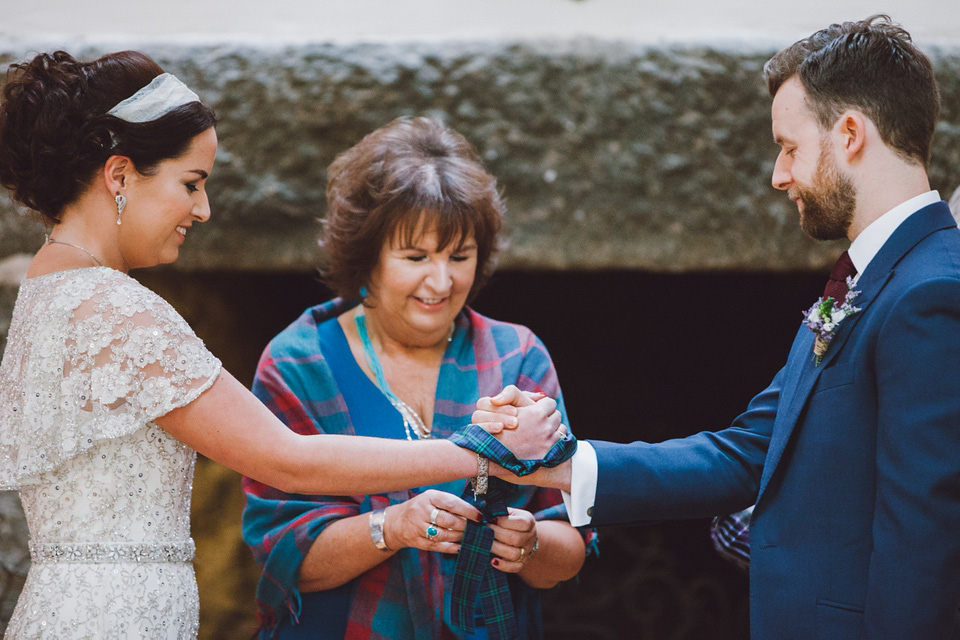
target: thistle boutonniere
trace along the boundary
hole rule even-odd
[[[804,324],[815,333],[814,354],[814,362],[817,367],[826,353],[829,345],[835,335],[837,328],[842,320],[859,312],[860,308],[852,305],[852,301],[861,293],[854,288],[852,277],[846,279],[848,291],[843,301],[838,305],[833,297],[821,298],[804,313]]]

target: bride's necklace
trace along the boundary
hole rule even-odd
[[[47,235],[45,240],[45,244],[59,244],[71,247],[79,250],[85,253],[96,262],[98,266],[103,266],[103,263],[91,252],[81,246],[63,241],[57,240]]]
[[[413,440],[414,434],[417,439],[426,439],[431,437],[431,428],[426,426],[419,414],[410,406],[393,393],[388,384],[381,364],[372,344],[367,327],[365,315],[361,308],[355,319],[361,341],[363,346],[366,359],[377,380],[377,385],[385,396],[401,415],[408,440]],[[453,326],[452,326],[446,342],[452,341]]]

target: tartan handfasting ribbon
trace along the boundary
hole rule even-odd
[[[506,574],[490,566],[489,560],[494,539],[493,531],[485,525],[467,520],[451,591],[451,623],[459,632],[472,633],[475,629],[475,612],[478,598],[490,640],[513,640],[520,637]],[[477,425],[468,425],[448,438],[460,446],[482,455],[519,476],[527,475],[542,466],[554,467],[570,458],[576,450],[577,444],[575,437],[569,432],[552,447],[542,460],[520,460],[493,436]],[[475,506],[483,513],[486,523],[508,514],[506,503],[516,486],[497,478],[491,478],[486,496],[475,496]]]
[[[476,424],[471,424],[450,435],[449,440],[462,447],[475,452],[485,457],[518,476],[524,476],[534,472],[541,467],[555,467],[573,456],[577,447],[577,440],[570,431],[555,443],[543,458],[538,460],[520,460],[504,445],[492,435]]]
[[[519,637],[509,586],[505,574],[492,568],[489,563],[494,536],[493,530],[483,524],[473,522],[468,520],[462,541],[451,591],[451,605],[450,618],[452,626],[463,633],[474,633],[476,605],[479,600],[489,637],[493,639],[512,640]],[[499,497],[496,501],[485,500],[481,497],[475,505],[483,514],[486,522],[508,514],[505,504]],[[495,489],[494,492],[504,493]]]

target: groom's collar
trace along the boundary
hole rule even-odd
[[[907,218],[921,209],[940,200],[940,195],[935,189],[912,198],[898,205],[878,218],[860,233],[850,246],[848,252],[858,274],[862,274],[881,248],[895,231]]]

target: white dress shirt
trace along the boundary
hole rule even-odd
[[[909,216],[923,208],[940,200],[940,194],[934,190],[914,197],[895,207],[878,218],[859,234],[850,245],[848,253],[857,271],[857,279],[893,233]],[[576,452],[571,460],[571,492],[561,492],[570,522],[573,526],[582,526],[591,524],[593,506],[595,501],[598,472],[598,464],[595,450],[586,440],[580,440]]]

